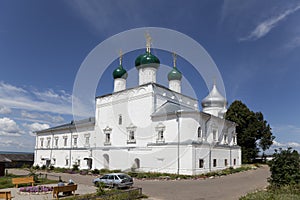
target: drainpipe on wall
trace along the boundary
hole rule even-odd
[[[53,151],[52,153],[53,149],[53,146],[54,134],[51,130],[50,132],[52,133],[51,144],[52,142],[50,149],[51,147],[50,154],[50,164],[51,166],[52,159],[52,155]]]
[[[72,157],[72,145],[73,133],[71,129],[71,127],[69,127],[70,132],[71,134],[70,143],[69,158],[69,168],[71,168],[71,163],[72,159],[71,155]]]
[[[205,140],[207,141],[208,130],[208,126],[207,125],[210,120],[212,115],[210,115],[208,119],[205,123]],[[211,143],[209,143],[209,173],[211,170]]]
[[[175,112],[177,120],[178,137],[177,146],[177,174],[181,173],[180,172],[180,121],[179,117],[181,112],[182,112],[182,110],[179,110],[175,111]]]

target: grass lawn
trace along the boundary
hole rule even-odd
[[[12,175],[14,174],[8,174],[7,176],[1,177],[0,178],[0,189],[9,188],[13,188],[14,186],[11,179],[14,178],[21,177],[23,176]],[[57,183],[57,181],[53,180],[46,179],[42,178],[43,179],[38,179],[35,183],[35,185],[42,185],[46,184]],[[19,187],[24,186],[30,185],[32,184],[19,184]]]
[[[269,189],[265,191],[259,191],[252,193],[250,193],[245,196],[240,198],[240,200],[296,200],[300,199],[300,189],[299,191],[300,186],[285,186],[285,187],[274,189]]]

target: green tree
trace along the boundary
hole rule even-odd
[[[288,148],[287,150],[282,150],[280,147],[279,151],[275,150],[274,157],[272,161],[271,161],[269,165],[270,165],[271,176],[268,181],[270,182],[272,186],[278,187],[286,185],[300,184],[300,160],[298,152],[295,150],[292,151],[292,148]]]
[[[264,151],[268,149],[273,143],[274,138],[275,138],[272,134],[270,126],[264,118],[262,112],[254,112],[249,109],[245,104],[240,101],[236,100],[230,106],[226,114],[226,119],[235,122],[237,125],[236,129],[237,135],[237,144],[241,146],[242,152],[242,163],[249,163],[254,160],[258,153],[260,147]]]

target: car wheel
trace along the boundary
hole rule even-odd
[[[113,187],[114,189],[118,189],[118,185],[114,184]]]
[[[95,186],[98,187],[100,186],[100,184],[97,180],[97,182],[95,182]]]

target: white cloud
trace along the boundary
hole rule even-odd
[[[4,148],[3,147],[6,149],[6,147],[15,147],[16,145],[20,146],[21,143],[19,141],[10,139],[5,139],[7,140],[0,140],[0,147]],[[21,146],[23,146],[22,144]]]
[[[273,142],[273,146],[276,147],[286,148],[289,147],[297,148],[300,147],[300,143],[294,142],[281,143],[276,141],[275,139]]]
[[[299,5],[295,7],[287,10],[280,14],[272,17],[264,21],[260,22],[252,32],[248,35],[242,38],[240,38],[240,41],[251,40],[256,40],[268,34],[273,28],[277,26],[279,22],[283,20],[295,12],[300,9],[300,5]]]
[[[6,83],[0,82],[0,105],[10,108],[27,110],[34,111],[39,111],[55,113],[60,114],[67,114],[72,115],[72,96],[62,91],[55,92],[51,89],[43,92],[26,90]]]
[[[29,132],[29,133],[31,136],[35,136],[34,132],[50,128],[49,124],[43,124],[35,122],[36,123],[28,124],[23,124],[23,127],[27,128]]]
[[[0,93],[3,94],[9,95],[19,93],[17,94],[23,93],[27,93],[27,91],[19,87],[14,86],[9,84],[3,83],[5,82],[0,82]]]
[[[45,121],[56,124],[64,122],[64,118],[58,115],[51,115],[47,113],[45,113],[29,112],[24,110],[22,111],[21,112],[21,116],[22,116],[24,120],[33,121]],[[25,119],[28,118],[30,119]],[[35,120],[32,120],[33,119]]]
[[[0,135],[5,136],[20,136],[25,133],[23,132],[25,131],[21,130],[15,121],[9,118],[3,117],[5,118],[0,118]]]
[[[0,114],[10,114],[12,112],[10,108],[4,106],[0,106]]]

